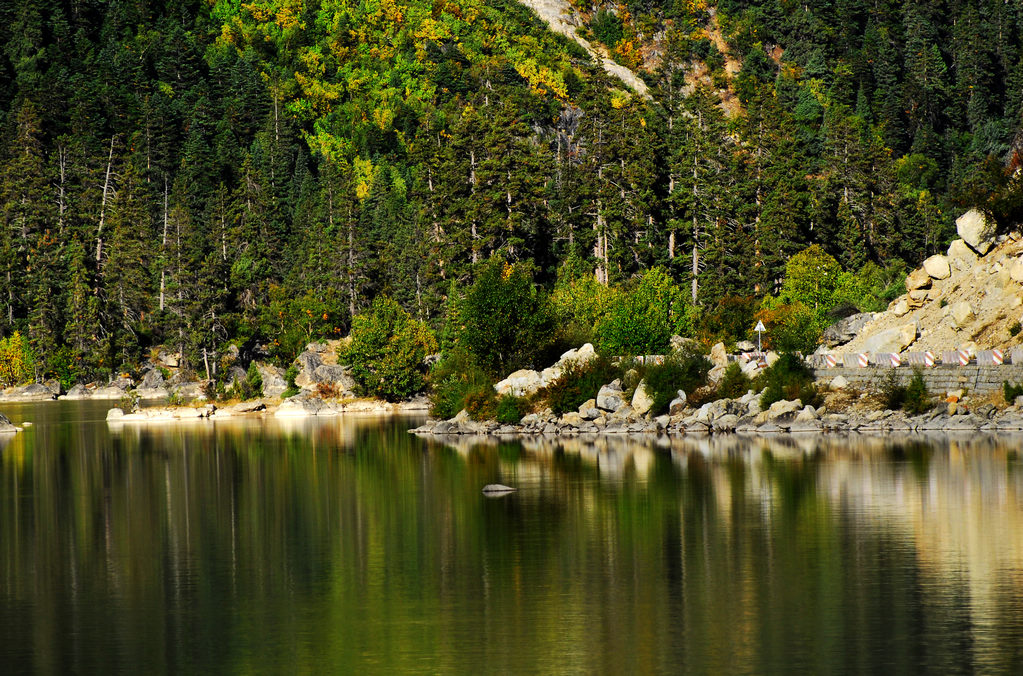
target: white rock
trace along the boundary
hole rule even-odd
[[[716,366],[727,366],[728,362],[728,356],[727,351],[723,342],[718,342],[711,347],[709,359]]]
[[[869,337],[864,343],[863,352],[900,352],[917,340],[918,331],[915,321],[901,326],[880,332]]]
[[[645,379],[638,384],[631,402],[632,409],[639,415],[643,415],[650,411],[654,403],[654,399],[646,384]]]
[[[951,274],[950,264],[947,258],[943,255],[937,254],[926,259],[923,263],[923,268],[929,276],[935,279],[942,280],[948,278]]]
[[[783,415],[799,411],[802,407],[802,403],[799,399],[790,401],[782,400],[772,403],[767,412],[767,420],[773,420]]]
[[[952,266],[959,270],[968,270],[975,264],[978,259],[977,254],[961,239],[956,239],[950,245],[947,252],[948,258]]]
[[[906,298],[901,298],[895,301],[890,310],[894,316],[899,317],[905,316],[910,310],[908,302]]]
[[[843,376],[839,375],[832,379],[830,383],[830,388],[834,390],[838,390],[845,389],[849,384],[848,380]]]
[[[606,411],[615,411],[621,408],[625,403],[622,397],[622,392],[620,380],[616,380],[609,384],[602,386],[599,391],[596,400],[597,407]]]
[[[766,355],[765,360],[768,367],[772,366],[780,359],[780,355],[774,351],[769,351]]]
[[[932,283],[931,278],[923,268],[912,271],[905,279],[905,286],[908,292],[920,289],[929,289]]]
[[[974,312],[969,302],[965,301],[953,303],[950,307],[950,313],[956,327],[961,328],[965,327],[974,316]]]
[[[1009,267],[1010,278],[1017,283],[1023,283],[1023,258],[1016,258]]]
[[[494,388],[498,395],[512,394],[519,397],[534,393],[543,386],[543,380],[541,374],[534,370],[522,369],[511,374],[503,380],[495,384]]]
[[[997,225],[992,221],[988,219],[979,210],[971,209],[959,217],[956,221],[957,232],[964,242],[981,255],[985,254],[992,248],[997,230]]]
[[[676,398],[672,400],[669,406],[669,415],[676,415],[686,408],[687,402],[687,394],[682,390],[678,390]]]

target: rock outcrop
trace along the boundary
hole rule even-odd
[[[986,254],[992,248],[997,231],[997,224],[976,209],[971,209],[956,220],[957,233],[968,246],[982,256]]]

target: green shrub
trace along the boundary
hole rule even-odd
[[[622,19],[615,14],[604,9],[600,9],[594,18],[591,23],[591,28],[595,37],[609,48],[614,48],[622,38],[624,33],[624,29]]]
[[[388,401],[400,401],[423,391],[426,385],[425,357],[437,350],[437,341],[425,324],[415,320],[393,300],[378,296],[368,311],[353,318],[350,344],[341,346],[338,351],[339,362],[351,366],[353,376],[362,394],[383,398]]]
[[[503,424],[517,424],[529,412],[531,408],[527,399],[522,397],[516,397],[507,393],[497,401],[496,412],[496,421]]]
[[[792,353],[785,353],[770,367],[757,377],[755,386],[764,390],[760,399],[760,409],[766,409],[776,401],[800,399],[804,405],[817,405],[819,396],[814,385],[813,372],[800,357]]]
[[[491,379],[474,361],[464,349],[456,348],[435,365],[429,376],[431,391],[431,416],[442,419],[449,419],[466,407],[466,400],[470,393],[486,388],[492,389]]]
[[[688,394],[705,385],[707,376],[711,364],[703,355],[695,351],[681,351],[669,355],[662,364],[646,366],[643,375],[647,389],[654,401],[651,412],[657,415],[667,412],[671,401],[676,398],[678,390],[683,390]]]
[[[263,383],[261,374],[255,362],[251,362],[249,366],[245,380],[240,394],[242,399],[250,399],[262,395],[262,391]]]
[[[281,395],[282,399],[289,398],[299,393],[300,389],[295,382],[299,372],[296,364],[291,364],[287,370],[285,376],[287,386]]]
[[[607,313],[597,321],[594,331],[598,349],[605,354],[622,355],[638,355],[661,354],[667,352],[671,335],[688,333],[687,322],[688,318],[685,292],[673,282],[670,276],[661,268],[653,268],[647,271],[634,289],[617,293],[609,303]]]
[[[1013,405],[1016,398],[1023,395],[1023,385],[1017,385],[1011,384],[1007,381],[1003,381],[1003,395],[1007,404]]]
[[[602,386],[622,377],[622,369],[614,365],[605,356],[599,355],[582,364],[574,361],[568,365],[558,379],[540,390],[535,399],[545,402],[557,416],[577,409],[585,402],[595,397]]]
[[[728,365],[722,378],[718,385],[717,392],[719,397],[728,398],[737,398],[746,394],[752,386],[752,381],[742,370],[738,362],[733,362]]]
[[[530,268],[522,264],[510,265],[497,257],[480,266],[475,282],[466,291],[463,297],[452,302],[446,322],[452,345],[464,348],[481,368],[493,376],[503,376],[518,369],[538,366],[540,362],[549,359],[549,349],[554,343],[555,332],[553,317],[546,294],[533,284]]]
[[[896,371],[892,368],[881,381],[879,389],[883,406],[889,410],[903,410],[912,415],[918,415],[930,409],[932,405],[922,370],[915,368],[913,376],[907,385],[900,385]]]
[[[879,392],[882,405],[889,410],[901,410],[906,401],[906,387],[902,386],[899,381],[898,375],[895,369],[889,369],[880,381]]]
[[[918,415],[930,409],[932,404],[931,403],[929,393],[922,372],[919,368],[914,368],[914,374],[905,390],[903,409],[908,413],[912,415]]]

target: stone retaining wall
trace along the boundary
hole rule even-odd
[[[951,366],[941,365],[921,369],[928,389],[933,394],[942,394],[948,391],[963,389],[972,394],[984,395],[1002,391],[1003,382],[1007,381],[1013,384],[1023,384],[1023,364],[983,365],[970,364],[965,366]],[[879,387],[893,369],[876,367],[860,368],[820,368],[815,370],[815,375],[818,382],[827,384],[838,375],[845,377],[851,387],[862,390],[870,390]],[[894,370],[898,377],[900,384],[906,385],[913,376],[914,368],[903,366]]]

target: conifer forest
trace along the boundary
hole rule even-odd
[[[98,379],[138,365],[159,345],[179,351],[195,372],[213,378],[228,345],[264,344],[272,359],[287,365],[309,340],[347,336],[354,318],[385,297],[431,329],[444,351],[469,319],[456,307],[484,277],[523,279],[535,308],[516,321],[567,346],[593,337],[616,311],[634,315],[643,293],[670,300],[662,343],[673,333],[704,339],[746,340],[758,318],[812,333],[830,320],[823,311],[884,309],[908,271],[949,244],[958,214],[975,206],[1008,230],[1020,223],[1023,207],[1023,0],[632,0],[563,2],[578,19],[577,34],[646,85],[628,86],[574,39],[554,33],[527,5],[506,0],[19,0],[0,4],[0,337],[32,352],[35,378]],[[795,288],[789,279],[835,268],[826,304]]]

